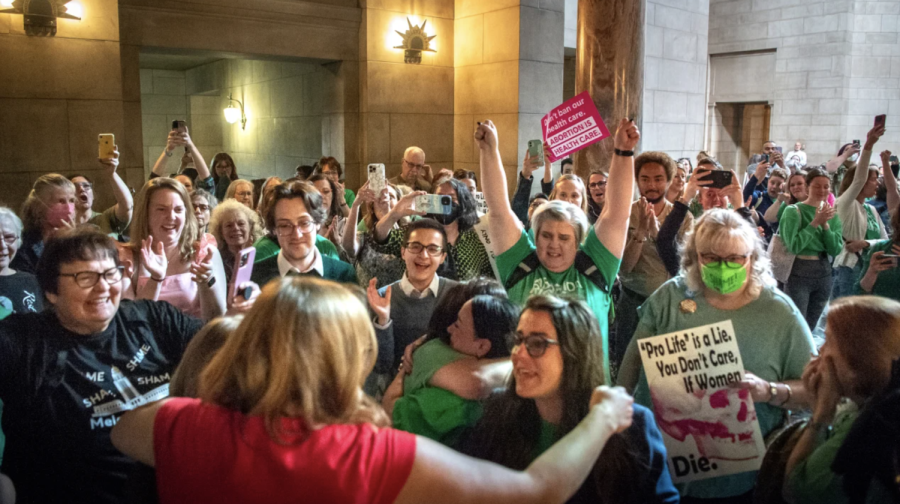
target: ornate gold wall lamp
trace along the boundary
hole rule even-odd
[[[7,14],[20,14],[24,16],[24,29],[26,34],[32,36],[55,36],[57,32],[57,19],[61,18],[77,20],[81,21],[81,5],[76,3],[67,6],[72,0],[15,0],[11,2],[7,0],[0,0],[0,13]]]
[[[402,45],[393,47],[396,49],[404,49],[404,63],[421,64],[422,51],[433,52],[437,52],[430,47],[430,43],[437,35],[428,36],[425,31],[427,20],[423,21],[421,27],[412,24],[408,17],[407,21],[409,29],[404,33],[398,30],[394,30],[402,37]]]

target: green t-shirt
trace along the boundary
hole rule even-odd
[[[881,238],[880,216],[878,216],[874,208],[870,205],[866,204],[864,206],[867,218],[867,226],[864,240],[877,240]]]
[[[438,370],[447,365],[467,357],[440,340],[436,339],[423,344],[414,354],[414,363],[413,370],[404,380],[404,395],[395,402],[393,413],[393,427],[402,430],[427,437],[452,447],[466,429],[475,425],[482,415],[482,407],[480,401],[466,400],[447,390],[429,385],[429,381]]]
[[[267,236],[263,236],[253,245],[256,250],[256,254],[254,263],[258,263],[262,261],[278,254],[281,249],[277,241]],[[316,234],[316,247],[321,254],[339,260],[341,260],[336,247],[331,241],[324,237]]]
[[[837,256],[843,248],[842,227],[841,220],[836,214],[828,222],[829,228],[826,232],[823,225],[816,228],[810,227],[810,222],[814,219],[816,212],[816,207],[802,203],[789,206],[780,219],[779,233],[788,251],[795,255],[818,256],[822,251],[831,256]]]
[[[728,320],[732,321],[744,369],[767,381],[780,382],[799,379],[815,348],[810,331],[803,317],[790,298],[774,287],[764,287],[758,298],[737,310],[720,310],[710,305],[702,295],[690,294],[683,277],[679,276],[666,282],[639,308],[640,320],[631,344],[635,345],[641,339]],[[757,471],[743,473],[691,482],[680,487],[681,494],[699,498],[719,498],[740,495],[753,489]],[[762,435],[766,435],[780,424],[784,410],[764,403],[755,403],[756,410]],[[634,394],[635,402],[649,408],[654,408],[643,368]],[[697,303],[695,313],[686,313],[680,310],[681,301],[691,298]]]
[[[531,460],[535,460],[553,445],[558,439],[557,426],[545,420],[541,419],[541,424],[539,436],[533,452]]]
[[[821,443],[806,459],[799,463],[789,475],[786,487],[787,492],[792,498],[792,502],[801,503],[843,504],[849,502],[843,490],[843,477],[831,471],[831,466],[840,448],[844,442],[851,429],[853,424],[859,413],[858,409],[852,407],[838,413],[832,423],[833,429],[828,439]]]
[[[890,255],[893,246],[895,242],[891,239],[886,239],[875,243],[863,254],[861,263],[860,278],[856,283],[856,294],[869,294],[888,298],[900,301],[900,267],[888,269],[879,273],[876,280],[871,293],[864,292],[859,284],[859,280],[865,275],[868,270],[873,253],[882,251]]]
[[[344,190],[344,198],[346,203],[348,207],[352,206],[355,199],[355,195],[353,190],[346,188]]]
[[[604,372],[607,382],[610,383],[608,347],[609,317],[612,301],[611,295],[604,292],[578,271],[573,265],[564,272],[554,273],[541,266],[537,268],[514,286],[508,290],[509,299],[515,303],[522,305],[533,295],[571,296],[585,301],[597,318],[603,339],[604,357]],[[586,239],[580,248],[592,259],[608,285],[612,288],[622,260],[614,256],[599,240],[592,226]],[[528,238],[528,234],[523,231],[517,243],[496,258],[501,283],[505,284],[522,261],[536,250],[534,243]]]
[[[87,223],[97,226],[101,232],[113,238],[118,241],[122,241],[122,236],[127,236],[127,232],[131,222],[121,222],[116,215],[116,207],[115,204],[101,213],[97,212],[93,212],[91,217]]]

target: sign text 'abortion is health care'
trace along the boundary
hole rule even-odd
[[[550,147],[550,160],[554,162],[566,156],[611,135],[600,116],[589,93],[583,92],[550,111],[542,120],[543,139]]]

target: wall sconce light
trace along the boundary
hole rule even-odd
[[[20,14],[24,16],[24,29],[26,34],[32,36],[55,36],[57,32],[57,18],[81,20],[81,4],[66,6],[71,0],[15,0],[11,2],[7,1],[0,1],[0,13],[9,14]]]
[[[241,101],[234,99],[230,93],[228,98],[230,102],[237,102],[239,108],[232,105],[224,109],[225,120],[230,124],[234,124],[240,119],[242,130],[246,128],[247,118],[244,111],[244,106]]]
[[[434,39],[437,35],[428,36],[425,32],[425,27],[427,20],[423,21],[421,27],[413,25],[408,17],[407,20],[409,28],[405,33],[395,30],[402,38],[402,45],[393,47],[396,49],[405,49],[404,60],[405,63],[421,64],[422,51],[437,52],[430,47],[430,41]]]

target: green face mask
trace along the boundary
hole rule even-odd
[[[747,278],[747,271],[745,267],[736,263],[722,261],[702,265],[701,270],[702,280],[707,287],[721,294],[729,294],[738,291],[744,284]]]

